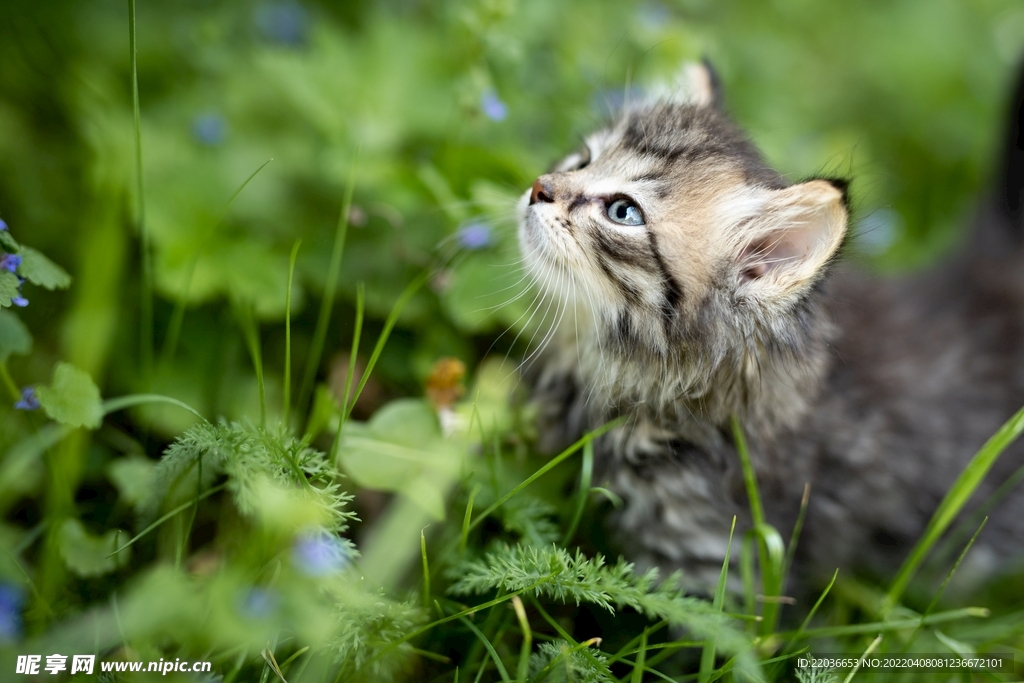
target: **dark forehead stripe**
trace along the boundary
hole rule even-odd
[[[620,149],[662,161],[662,173],[667,173],[678,163],[693,164],[712,159],[728,159],[744,174],[749,182],[776,188],[788,185],[777,172],[766,164],[755,147],[738,127],[718,108],[681,105],[658,104],[649,108],[635,111],[630,114],[620,139]]]

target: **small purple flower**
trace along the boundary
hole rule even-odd
[[[3,582],[0,586],[0,643],[6,643],[13,642],[20,637],[22,630],[21,609],[24,598],[24,594],[21,588],[14,584]]]
[[[351,552],[350,548],[343,539],[322,529],[303,533],[296,540],[292,550],[292,559],[295,565],[304,573],[311,576],[321,577],[339,572],[347,566],[350,561]]]
[[[494,90],[489,89],[483,93],[481,98],[480,107],[485,116],[494,121],[502,121],[508,116],[508,107],[498,96]]]
[[[9,230],[8,226],[4,220],[0,218],[0,232]]]
[[[308,13],[305,8],[296,2],[276,2],[263,5],[256,11],[255,20],[257,27],[265,38],[273,42],[294,47],[300,46],[306,42],[309,29]]]
[[[211,113],[205,113],[195,117],[192,123],[192,133],[194,138],[200,143],[206,146],[216,146],[222,143],[226,137],[227,129],[226,121],[219,115]]]
[[[15,306],[23,308],[28,306],[29,302],[27,299],[21,296],[17,296],[12,298],[12,302]]]
[[[12,273],[16,272],[17,268],[21,265],[23,259],[21,255],[15,254],[4,254],[0,259],[0,270],[6,270]]]
[[[491,229],[488,225],[478,222],[471,222],[459,229],[457,236],[459,243],[465,248],[471,250],[477,250],[485,248],[491,245],[493,241]]]
[[[271,590],[258,586],[250,589],[243,594],[240,599],[239,610],[245,617],[256,619],[265,618],[275,612],[279,603],[279,597],[277,593]]]
[[[16,409],[21,410],[30,411],[38,409],[40,405],[34,386],[30,386],[22,389],[21,398],[14,406]]]

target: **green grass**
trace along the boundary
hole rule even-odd
[[[799,19],[750,0],[725,13],[710,2],[660,9],[644,3],[465,3],[446,9],[244,3],[188,8],[169,2],[88,7],[58,3],[80,26],[17,0],[0,11],[0,44],[11,51],[0,78],[0,211],[12,229],[0,242],[11,253],[23,237],[75,274],[69,301],[61,268],[25,285],[30,307],[0,310],[0,379],[10,400],[0,404],[0,584],[22,603],[0,615],[1,671],[29,652],[99,655],[97,659],[208,660],[225,681],[516,681],[792,681],[797,656],[813,653],[1014,652],[1024,661],[1024,598],[1013,584],[967,591],[958,573],[985,521],[960,515],[1002,452],[1024,429],[1022,410],[971,459],[891,582],[835,573],[809,605],[781,601],[807,509],[806,496],[795,529],[774,529],[766,518],[741,423],[732,424],[753,530],[733,539],[712,597],[687,594],[676,578],[639,570],[617,557],[600,524],[618,499],[595,481],[594,441],[620,423],[605,424],[553,458],[535,452],[534,418],[493,362],[525,351],[500,337],[525,311],[517,288],[515,235],[506,215],[515,195],[596,118],[590,103],[709,50],[720,60],[731,108],[788,174],[831,163],[862,178],[864,213],[890,207],[903,227],[876,261],[886,267],[913,265],[951,239],[950,221],[982,187],[984,161],[959,150],[984,148],[1003,93],[1004,51],[1016,8],[1009,0],[968,13],[954,3],[896,2],[883,23],[870,7],[805,6]],[[460,358],[469,369],[462,397],[440,407],[421,397],[436,361]],[[25,385],[42,385],[43,409],[28,414],[9,407]],[[298,8],[297,36],[275,34],[265,12]],[[488,228],[486,246],[461,246],[460,229],[470,221]],[[888,672],[836,671],[835,681],[898,681]],[[489,118],[480,102],[491,95],[507,106],[507,119]],[[931,36],[943,39],[941,55],[926,45]]]

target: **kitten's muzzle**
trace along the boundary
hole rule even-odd
[[[553,203],[554,201],[553,193],[549,186],[543,183],[539,177],[533,184],[530,196],[529,204],[532,205],[539,202],[546,203]]]

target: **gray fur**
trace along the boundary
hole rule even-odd
[[[553,452],[614,417],[629,415],[628,423],[598,440],[596,450],[601,477],[626,503],[612,523],[623,546],[641,564],[684,569],[690,583],[707,587],[717,580],[733,515],[741,533],[751,523],[738,460],[729,431],[729,417],[736,413],[745,427],[769,522],[788,538],[807,482],[812,493],[794,575],[811,584],[838,567],[888,576],[899,564],[970,457],[1024,402],[1024,264],[1018,251],[978,251],[925,275],[882,281],[824,259],[812,274],[772,296],[758,294],[758,274],[746,274],[744,263],[759,246],[742,232],[764,217],[742,207],[746,191],[757,198],[792,189],[715,105],[669,97],[631,107],[617,124],[588,138],[588,153],[571,157],[542,179],[553,200],[543,206],[522,202],[520,236],[524,254],[545,291],[573,315],[563,319],[532,378],[535,399],[542,407],[541,446]],[[1024,494],[1016,490],[995,510],[974,554],[979,575],[1002,568],[1024,556]],[[617,177],[652,207],[645,235],[603,224],[597,207]],[[1023,463],[1024,447],[1016,445],[1004,454],[973,500],[978,503]]]

